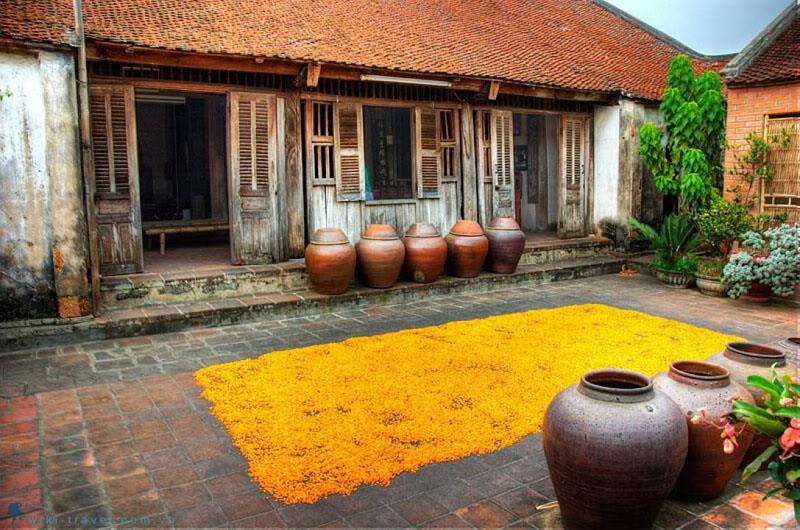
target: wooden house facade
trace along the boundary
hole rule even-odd
[[[17,80],[16,57],[56,54],[71,65],[69,101],[58,109],[80,140],[59,147],[72,153],[78,179],[61,208],[78,217],[67,244],[52,247],[64,223],[54,218],[29,238],[54,249],[37,264],[59,317],[87,314],[103,280],[117,276],[170,270],[174,242],[191,241],[194,255],[214,254],[228,265],[261,265],[301,258],[310,234],[323,226],[340,226],[354,243],[368,223],[392,224],[401,235],[413,222],[432,222],[444,235],[460,217],[486,224],[496,216],[514,216],[526,233],[576,239],[598,233],[601,221],[623,222],[630,216],[658,216],[659,198],[651,194],[635,148],[637,124],[653,115],[669,60],[680,48],[628,21],[599,1],[583,0],[571,7],[554,0],[539,0],[536,6],[517,0],[505,0],[499,11],[479,2],[466,6],[390,2],[378,9],[367,1],[360,11],[338,0],[301,14],[284,10],[285,2],[246,1],[259,9],[241,10],[239,3],[206,2],[189,9],[176,0],[166,0],[146,14],[127,1],[110,6],[94,0],[84,0],[80,16],[61,3],[14,0],[0,10],[7,21],[0,32],[0,83]],[[542,17],[601,50],[607,64],[568,46],[551,23],[538,33],[526,26]],[[5,156],[20,162],[16,173],[0,176],[11,191],[24,189],[30,171],[22,154],[9,151]],[[477,21],[512,24],[516,41],[487,46],[503,32],[473,30]],[[0,241],[10,263],[21,264],[17,236]],[[413,30],[397,28],[394,21],[409,10],[417,10]],[[5,298],[25,297],[21,279],[13,289],[0,286]],[[304,17],[321,17],[327,26],[306,27]],[[28,94],[4,102],[26,109]],[[32,69],[31,83],[45,83],[44,73]],[[52,157],[52,136],[42,147],[42,157]],[[48,313],[46,308],[7,318]],[[447,20],[434,15],[437,9],[449,12]]]

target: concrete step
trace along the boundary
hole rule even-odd
[[[342,295],[326,296],[307,289],[185,303],[154,305],[139,308],[112,310],[93,319],[55,323],[48,321],[35,325],[28,323],[6,323],[0,327],[0,347],[2,351],[76,342],[178,331],[189,328],[229,325],[261,319],[283,319],[384,305],[392,305],[461,293],[482,293],[507,288],[589,277],[619,272],[625,263],[625,259],[608,256],[598,256],[537,265],[523,265],[512,275],[501,275],[486,272],[475,278],[468,279],[445,276],[430,285],[402,282],[388,289],[373,289],[362,286],[355,286]]]
[[[520,261],[520,265],[528,265],[541,264],[601,256],[607,256],[613,247],[612,241],[601,237],[589,236],[589,237],[570,239],[550,239],[538,241],[528,241]]]

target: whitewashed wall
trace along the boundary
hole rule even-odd
[[[0,320],[56,316],[58,286],[67,296],[63,302],[86,308],[87,289],[86,268],[86,235],[78,138],[77,106],[75,92],[74,62],[71,54],[53,51],[22,50],[0,53],[0,90],[10,90],[11,96],[0,102],[0,272]]]
[[[604,219],[617,219],[619,215],[617,202],[619,173],[620,121],[620,105],[609,106],[603,105],[596,105],[594,109],[594,192],[594,217],[593,222],[597,224]]]

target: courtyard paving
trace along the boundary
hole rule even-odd
[[[114,340],[0,354],[0,529],[38,527],[321,527],[559,527],[559,517],[538,434],[529,436],[514,445],[492,453],[424,467],[417,473],[400,475],[387,487],[363,486],[350,496],[333,496],[311,505],[284,505],[265,494],[248,478],[246,463],[200,396],[192,375],[194,369],[276,350],[496,314],[581,303],[602,303],[670,318],[768,343],[798,333],[798,309],[778,306],[758,306],[662,287],[650,277],[602,277],[497,291],[488,294],[455,296],[404,305],[379,307],[280,321],[262,321],[234,326]],[[722,498],[710,503],[667,502],[656,525],[660,528],[747,528],[794,527],[791,505],[777,498],[764,502],[759,499],[773,484],[761,473],[743,487],[732,480]]]

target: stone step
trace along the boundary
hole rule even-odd
[[[155,305],[132,309],[119,309],[107,312],[93,319],[54,324],[51,320],[32,327],[31,323],[0,326],[0,350],[5,351],[15,349],[39,347],[91,340],[97,340],[177,331],[189,328],[229,325],[261,319],[283,319],[384,305],[392,305],[461,293],[483,293],[500,289],[595,276],[620,272],[626,259],[608,256],[600,256],[536,265],[523,265],[512,275],[501,275],[486,272],[475,278],[468,279],[445,276],[430,285],[402,282],[388,289],[372,289],[362,286],[355,286],[342,295],[326,296],[307,289],[178,304]]]
[[[185,270],[171,272],[134,274],[104,277],[101,282],[101,311],[106,312],[121,309],[131,309],[140,307],[251,296],[277,292],[308,289],[309,285],[303,262],[285,262],[278,264],[228,267],[195,271]]]
[[[532,241],[527,243],[520,262],[521,265],[529,265],[551,263],[563,261],[600,256],[607,256],[613,245],[612,241],[606,238],[592,236],[583,238],[569,239],[557,239],[537,241]]]

